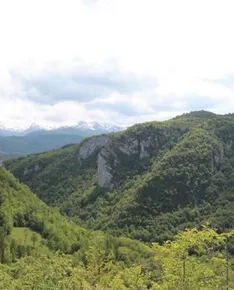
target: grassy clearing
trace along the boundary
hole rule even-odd
[[[17,243],[22,245],[36,247],[40,246],[42,239],[42,237],[37,233],[25,227],[14,227],[11,234],[12,239],[14,239]]]

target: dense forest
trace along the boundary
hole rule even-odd
[[[122,132],[90,137],[75,145],[67,145],[60,149],[5,161],[0,169],[0,289],[140,289],[234,289],[234,121],[234,115],[217,115],[204,111],[179,116],[169,121],[138,124]]]
[[[144,244],[125,237],[116,237],[106,232],[86,230],[76,225],[65,217],[61,216],[56,208],[50,208],[37,198],[28,187],[22,184],[4,169],[0,169],[0,200],[1,204],[0,219],[0,289],[89,289],[108,289],[112,290],[123,289],[141,290],[158,289],[234,289],[234,275],[231,243],[234,232],[218,233],[214,230],[205,226],[184,231],[175,237],[174,241],[168,241],[161,245],[157,243]]]

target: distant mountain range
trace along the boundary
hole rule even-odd
[[[7,136],[25,136],[29,134],[34,133],[38,134],[45,133],[51,134],[58,133],[63,133],[67,134],[68,133],[72,133],[76,135],[85,135],[83,136],[91,135],[95,134],[94,135],[113,132],[117,132],[124,129],[123,128],[123,127],[113,125],[108,123],[90,122],[80,121],[79,123],[73,126],[66,126],[55,128],[47,127],[43,127],[38,125],[34,123],[27,128],[9,127],[0,122],[0,136],[6,137]]]
[[[117,132],[123,130],[124,128],[110,124],[104,123],[93,122],[89,122],[81,121],[77,125],[73,126],[67,126],[56,128],[43,127],[33,124],[27,128],[9,128],[1,123],[0,124],[0,159],[7,159],[11,157],[15,157],[28,154],[34,153],[38,153],[59,148],[65,145],[74,143],[78,143],[84,138],[89,136],[103,134],[113,132]]]

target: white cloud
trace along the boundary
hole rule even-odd
[[[0,119],[8,124],[17,122],[18,124],[32,122],[44,123],[49,122],[62,124],[75,122],[81,119],[91,119],[129,123],[157,119],[164,119],[195,108],[208,109],[222,113],[234,111],[234,95],[233,87],[215,81],[234,73],[234,41],[232,36],[234,24],[233,12],[234,8],[234,0],[104,0],[94,1],[72,0],[42,0],[38,1],[24,0],[2,0],[0,4],[0,33],[1,37],[0,56]],[[88,108],[84,101],[59,99],[55,102],[34,103],[29,95],[35,99],[46,96],[41,88],[35,87],[25,90],[25,83],[10,72],[17,70],[29,80],[41,73],[49,86],[55,86],[51,81],[51,70],[48,75],[43,75],[45,68],[54,61],[54,70],[65,75],[73,70],[78,61],[86,67],[94,68],[98,75],[118,66],[120,75],[126,76],[132,73],[139,76],[139,83],[143,82],[142,76],[148,75],[155,80],[155,88],[130,92],[115,90],[107,91],[107,96],[97,95],[94,99],[85,101],[112,105],[100,108]],[[136,111],[136,115],[128,115],[120,112],[126,102],[126,111],[131,106],[132,112]],[[83,97],[91,95],[87,88]],[[71,95],[71,90],[63,90]],[[229,81],[234,82],[234,77]]]

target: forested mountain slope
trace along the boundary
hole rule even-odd
[[[107,233],[82,229],[74,224],[66,218],[60,215],[56,209],[51,209],[41,201],[24,185],[17,180],[8,172],[0,167],[0,290],[7,290],[47,289],[56,290],[98,290],[137,289],[141,290],[198,289],[232,289],[234,282],[232,239],[234,232],[219,234],[213,230],[203,227],[200,231],[193,229],[180,233],[173,242],[168,241],[163,246],[156,243],[149,245],[122,237],[114,237]]]
[[[234,115],[216,115],[212,113],[202,111],[183,115],[166,122],[153,122],[136,125],[120,133],[92,137],[85,140],[80,144],[41,154],[33,155],[5,162],[6,168],[12,171],[14,175],[24,182],[41,198],[48,204],[57,206],[77,222],[89,228],[107,230],[146,241],[163,241],[174,236],[181,229],[207,222],[221,230],[233,227],[234,217]]]
[[[94,289],[102,289],[100,288],[92,288],[103,279],[102,286],[107,285],[116,274],[126,269],[134,275],[140,274],[143,278],[145,274],[140,269],[146,268],[151,270],[145,277],[144,283],[150,283],[150,279],[157,268],[154,251],[149,247],[137,241],[134,241],[124,237],[116,238],[107,233],[89,231],[77,226],[66,218],[60,215],[57,209],[50,208],[41,201],[32,193],[28,187],[22,184],[9,173],[0,167],[0,289]],[[105,278],[105,273],[109,273],[110,276]],[[116,289],[107,287],[106,289]]]

